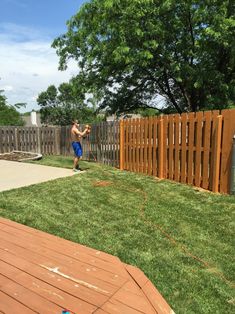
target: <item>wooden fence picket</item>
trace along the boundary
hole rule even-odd
[[[187,157],[186,159],[187,153],[187,149],[186,151],[187,143],[187,123],[188,115],[185,113],[184,112],[181,116],[181,155],[181,161],[180,159],[181,165],[181,169],[180,182],[185,183],[187,182]]]
[[[158,126],[158,176],[160,179],[164,178],[164,150],[165,152],[164,145],[164,119],[162,118],[160,118]]]
[[[221,114],[223,117],[223,132],[222,136],[221,161],[220,185],[220,192],[224,193],[228,193],[230,188],[229,186],[230,180],[231,159],[232,157],[232,145],[233,137],[235,133],[235,110],[230,110],[226,109],[228,110],[223,110],[222,109]]]
[[[174,118],[174,180],[178,182],[179,182],[180,166],[180,128],[180,115],[178,114],[176,114]]]
[[[169,156],[168,152],[169,143],[168,138],[169,140],[168,131],[168,127],[169,123],[168,121],[168,117],[169,116],[165,115],[163,117],[163,135],[162,140],[163,158],[163,166],[162,164],[163,170],[163,174],[162,178],[168,178],[168,172]]]
[[[169,142],[168,147],[169,147],[168,150],[169,151],[168,156],[169,156],[168,163],[168,170],[169,176],[168,176],[170,180],[173,180],[174,170],[173,171],[174,163],[174,157],[173,159],[174,153],[173,145],[174,129],[174,117],[175,116],[171,115],[169,117],[169,123],[168,144]]]
[[[203,120],[203,112],[197,112],[196,115],[196,144],[195,149],[196,147],[195,156],[195,186],[199,187],[201,186],[202,172],[201,164],[202,148],[202,138]]]
[[[222,116],[220,115],[218,115],[215,122],[215,129],[214,146],[213,153],[214,159],[213,157],[212,174],[212,179],[213,177],[212,186],[212,191],[216,193],[219,191],[219,183],[220,167],[221,151],[221,147],[222,127]]]
[[[148,153],[147,149],[148,145],[148,118],[145,118],[144,121],[144,135],[145,133],[144,138],[144,164],[143,171],[146,175],[147,168],[147,164],[148,160],[147,161]]]
[[[194,178],[194,143],[194,126],[195,122],[194,117],[195,117],[195,113],[189,113],[188,115],[189,119],[188,132],[189,130],[188,137],[188,151],[187,149],[188,157],[188,170],[187,168],[188,179],[187,183],[189,184],[193,184]]]
[[[153,120],[153,137],[152,135],[153,141],[153,154],[152,159],[153,157],[152,166],[152,172],[153,176],[156,176],[157,174],[157,140],[158,136],[157,131],[158,122],[157,117],[154,117]]]
[[[147,171],[148,175],[152,175],[152,162],[153,158],[152,153],[152,145],[153,147],[152,140],[152,134],[153,122],[152,124],[153,120],[152,117],[149,117],[148,122],[148,154]]]

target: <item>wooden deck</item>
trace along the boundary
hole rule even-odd
[[[63,309],[67,309],[72,314],[88,314],[92,313],[101,314],[157,314],[170,314],[174,313],[161,295],[140,270],[132,266],[124,264],[116,257],[54,236],[5,219],[0,218],[0,313],[11,314],[15,313],[26,314],[36,313],[49,314],[61,314]]]

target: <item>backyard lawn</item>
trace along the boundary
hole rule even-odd
[[[117,256],[124,262],[134,265],[142,269],[163,295],[176,313],[235,313],[235,265],[234,261],[235,197],[218,195],[207,192],[197,190],[191,187],[139,174],[122,171],[95,163],[81,162],[82,168],[86,168],[85,172],[74,176],[14,190],[0,193],[0,216],[10,219]],[[71,157],[46,157],[36,163],[69,168],[72,164]]]

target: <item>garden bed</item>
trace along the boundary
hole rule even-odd
[[[0,154],[0,160],[17,161],[22,162],[20,161],[34,160],[38,160],[42,158],[42,155],[37,153],[26,152],[22,151],[13,151],[9,153]]]

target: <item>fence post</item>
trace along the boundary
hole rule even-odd
[[[219,191],[219,184],[220,164],[221,147],[222,129],[222,119],[223,119],[222,115],[218,115],[216,121],[216,126],[214,140],[214,149],[212,149],[212,153],[213,159],[212,157],[213,162],[212,169],[213,169],[212,176],[213,179],[212,184],[212,190],[213,192],[218,193]]]
[[[164,161],[163,160],[164,142],[164,121],[162,117],[161,116],[159,123],[159,130],[158,147],[158,176],[159,178],[163,178],[164,177],[163,172]]]
[[[224,109],[221,114],[223,115],[223,131],[222,150],[221,171],[220,193],[229,193],[230,176],[229,171],[230,173],[231,158],[232,138],[235,133],[235,110],[233,109]]]
[[[42,153],[41,146],[41,141],[40,132],[41,128],[39,127],[38,126],[36,130],[37,136],[37,153]]]
[[[14,150],[18,151],[19,150],[18,141],[18,129],[16,126],[14,129],[15,144]]]
[[[56,127],[55,130],[55,152],[54,150],[53,154],[60,155],[61,153],[61,144],[60,146],[61,140],[61,127]]]
[[[235,133],[233,137],[232,152],[232,161],[230,177],[230,194],[235,195]]]
[[[124,121],[122,120],[120,120],[120,170],[124,170]]]

